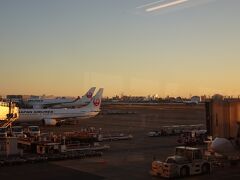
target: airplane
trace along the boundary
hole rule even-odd
[[[61,108],[76,107],[80,107],[86,105],[90,102],[94,92],[96,88],[97,87],[91,87],[83,97],[82,95],[82,98],[79,97],[74,100],[72,99],[63,98],[49,99],[29,99],[27,103],[27,105],[33,107],[33,109],[50,108],[50,107],[55,108]]]
[[[70,119],[85,119],[90,118],[95,116],[100,113],[101,100],[103,92],[103,88],[100,88],[98,92],[96,94],[91,100],[89,104],[85,106],[80,108],[70,109],[65,108],[61,109],[49,109],[51,108],[46,109],[40,108],[42,109],[20,109],[19,114],[19,119],[15,122],[41,122],[45,125],[53,126],[62,124],[60,123]]]
[[[221,137],[217,137],[213,140],[211,140],[207,143],[209,143],[209,151],[216,154],[221,155],[229,160],[231,161],[229,162],[235,162],[240,161],[240,121],[238,121],[237,124],[238,124],[236,136],[235,137],[225,138]]]
[[[218,156],[225,157],[231,164],[232,165],[237,165],[240,160],[240,147],[239,149],[240,141],[239,137],[238,137],[234,140],[235,139],[229,140],[230,139],[216,137],[214,140],[209,142],[209,148],[208,148],[211,153],[213,153]]]
[[[184,104],[189,105],[196,105],[200,102],[189,100],[187,101],[183,101]]]
[[[196,105],[200,103],[200,97],[196,96],[192,96],[194,97],[191,97],[191,99],[186,101],[183,101],[184,104],[189,105]]]
[[[81,97],[83,98],[78,97],[78,98],[71,102],[67,102],[61,103],[54,105],[51,106],[51,108],[78,108],[86,105],[89,104],[93,96],[94,90],[95,92],[96,87],[91,87],[93,88],[90,88],[88,92],[83,96]]]
[[[238,155],[239,158],[240,156],[240,150],[238,148],[239,144],[237,145],[236,141],[232,141],[225,138],[221,138],[217,137],[211,142],[210,146],[210,150],[213,152],[215,152],[224,156],[228,157],[232,157]]]

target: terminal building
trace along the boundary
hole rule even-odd
[[[205,103],[206,109],[206,123],[208,134],[212,136],[213,138],[218,137],[233,139],[240,138],[240,99],[225,99],[218,96],[218,98],[214,98],[209,101]]]

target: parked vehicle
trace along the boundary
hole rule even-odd
[[[40,130],[39,126],[29,126],[27,130],[27,135],[30,136],[40,136]]]
[[[186,146],[193,145],[200,145],[205,143],[203,142],[207,140],[207,131],[205,130],[193,130],[191,131],[185,131],[180,134],[178,138],[177,142]]]
[[[23,137],[24,135],[23,127],[21,126],[12,126],[11,129],[11,135],[15,137]]]
[[[203,154],[202,151],[198,148],[186,147],[180,146],[182,147],[176,147],[175,154],[176,155],[170,156],[163,162],[155,160],[152,163],[152,168],[150,172],[151,175],[164,177],[167,178],[180,177],[184,177],[199,174],[203,174],[210,173],[211,171],[211,163],[203,158]]]

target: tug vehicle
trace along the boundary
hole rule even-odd
[[[211,172],[211,163],[203,158],[203,154],[201,150],[202,149],[189,147],[180,146],[175,148],[175,155],[171,156],[170,156],[163,162],[157,160],[153,160],[151,169],[150,174],[154,176],[159,176],[167,178],[181,177],[185,177],[193,175],[202,174],[206,174]]]

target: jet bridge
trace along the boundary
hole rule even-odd
[[[217,137],[235,139],[236,137],[240,138],[240,130],[239,132],[240,126],[240,99],[230,99],[227,98],[223,99],[213,99],[205,103],[206,111],[206,123],[208,134],[208,135],[213,136],[213,138]]]

